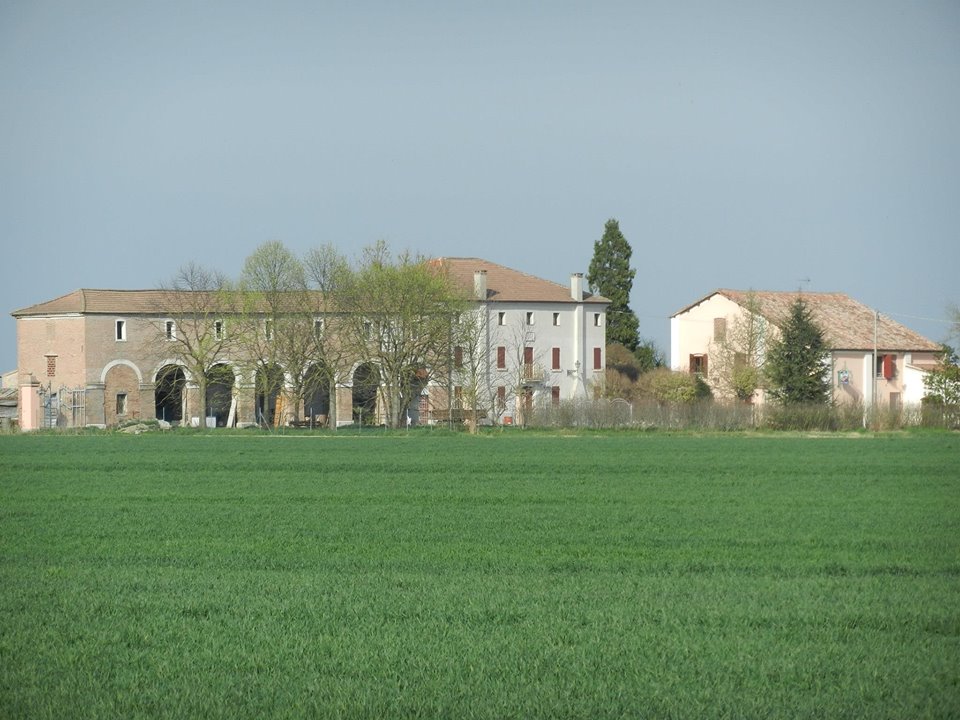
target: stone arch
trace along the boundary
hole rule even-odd
[[[105,365],[101,373],[100,382],[104,384],[107,380],[108,373],[114,368],[120,366],[126,366],[132,369],[136,376],[138,385],[143,383],[143,377],[141,372],[137,365],[128,360],[122,359],[118,359],[110,362]]]
[[[126,361],[115,361],[105,368],[102,377],[104,389],[104,420],[107,425],[116,425],[123,421],[141,418],[141,404],[140,389],[142,378],[134,364]]]
[[[182,360],[174,357],[170,357],[159,362],[155,367],[153,373],[154,378],[159,377],[160,371],[169,366],[174,366],[178,367],[183,371],[185,378],[188,383],[194,383],[194,378],[192,372],[189,367],[186,366]]]

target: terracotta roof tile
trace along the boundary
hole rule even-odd
[[[872,350],[874,346],[874,310],[842,293],[803,292],[799,294],[807,304],[814,319],[823,331],[828,344],[833,350]],[[719,289],[694,305],[716,294],[720,294],[741,305],[746,304],[751,294],[759,304],[761,314],[772,323],[779,326],[789,317],[791,307],[798,296],[798,292],[760,291],[746,291],[727,289]],[[907,327],[881,314],[877,326],[877,349],[888,351],[939,351],[941,346]],[[679,314],[693,306],[682,309]]]
[[[11,312],[14,317],[25,316],[69,314],[81,313],[90,314],[162,314],[165,307],[169,308],[169,303],[165,301],[170,291],[158,290],[122,290],[100,289],[79,289],[58,298]]]
[[[573,302],[569,287],[549,281],[478,258],[439,258],[433,262],[441,263],[464,289],[472,293],[475,270],[487,270],[488,300],[495,302]],[[10,313],[15,317],[85,313],[96,314],[156,315],[171,311],[170,291],[156,289],[141,290],[79,289],[55,299],[23,308]],[[584,290],[584,301],[588,303],[607,304],[609,300]]]
[[[488,299],[492,302],[573,302],[570,287],[531,275],[480,258],[442,257],[435,260],[448,269],[455,281],[465,289],[472,293],[475,271],[485,270],[487,275]],[[588,293],[584,279],[584,303],[608,304],[609,300],[601,296]]]

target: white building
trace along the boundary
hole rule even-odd
[[[472,289],[476,305],[477,328],[486,351],[471,368],[469,348],[462,348],[455,354],[454,397],[464,398],[466,390],[475,384],[480,407],[494,409],[490,419],[498,418],[505,423],[519,422],[525,406],[535,402],[552,402],[587,397],[593,387],[602,382],[605,364],[606,310],[610,301],[585,291],[583,273],[572,273],[568,287],[478,258],[441,258],[436,261],[442,263],[461,286]],[[462,399],[459,404],[465,408],[470,403]]]

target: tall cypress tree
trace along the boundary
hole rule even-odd
[[[784,404],[827,403],[831,396],[831,382],[825,361],[829,353],[822,331],[813,319],[809,308],[801,296],[791,306],[790,316],[781,328],[781,338],[771,344],[767,354],[766,370],[773,398]]]
[[[639,326],[637,317],[629,307],[629,298],[636,270],[630,267],[632,251],[630,245],[619,229],[618,221],[611,218],[606,222],[603,237],[594,243],[594,254],[588,269],[587,281],[592,292],[598,293],[611,301],[608,311],[606,337],[608,343],[620,343],[633,352],[637,349],[639,342],[638,330]]]

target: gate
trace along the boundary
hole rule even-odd
[[[40,389],[42,405],[42,413],[41,428],[71,427],[83,427],[85,423],[85,399],[86,393],[83,388],[68,388],[61,386],[58,391],[54,391],[49,387]]]

